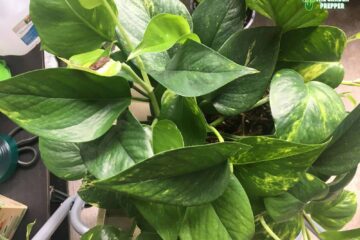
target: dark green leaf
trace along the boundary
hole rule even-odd
[[[326,18],[327,18],[328,14],[327,10],[320,9],[320,3],[314,1],[311,11],[305,8],[305,4],[303,1],[295,0],[288,0],[284,2],[276,0],[246,0],[247,6],[256,11],[262,15],[268,18],[273,20],[277,25],[282,27],[286,31],[297,28],[302,28],[312,26],[317,26],[323,23]]]
[[[104,41],[113,41],[115,32],[115,23],[104,6],[100,6],[90,10],[81,6],[79,0],[62,0],[52,1],[32,0],[30,7],[31,16],[41,39],[42,47],[46,50],[58,56],[69,58],[73,55],[100,48]],[[112,0],[106,0],[112,7],[116,13],[116,8]]]
[[[158,153],[179,148],[184,147],[184,141],[180,131],[177,127],[176,124],[169,120],[161,120],[157,122],[153,128],[153,146],[155,154]]]
[[[235,115],[248,110],[255,105],[255,103],[263,97],[269,85],[277,60],[279,50],[281,33],[279,28],[271,27],[258,27],[260,28],[246,29],[235,34],[220,48],[220,53],[239,64],[244,65],[259,70],[260,72],[256,74],[242,77],[228,84],[215,93],[214,105],[218,112],[225,115]],[[238,47],[240,43],[242,47]]]
[[[176,15],[168,14],[163,13],[158,15],[151,19],[147,27],[142,41],[130,54],[128,59],[134,58],[142,54],[146,53],[163,52],[170,49],[172,47],[177,43],[182,43],[189,39],[200,42],[200,40],[196,34],[192,34],[190,26],[188,22],[184,17]]]
[[[328,139],[332,133],[344,118],[346,114],[344,105],[341,99],[333,89],[322,83],[314,81],[305,83],[301,75],[294,71],[286,69],[276,73],[272,81],[270,89],[270,104],[273,117],[275,122],[276,134],[280,139],[302,143],[321,143]]]
[[[299,234],[301,230],[301,218],[299,214],[291,219],[283,223],[276,223],[272,221],[268,218],[266,218],[266,221],[269,226],[280,239],[285,240],[295,240]],[[259,222],[257,222],[256,227],[256,233],[253,239],[254,240],[273,240],[273,238],[269,235],[267,233],[264,229]]]
[[[339,196],[333,199],[326,201],[316,202],[312,202],[310,206],[307,208],[307,212],[309,212],[314,220],[324,228],[327,230],[339,230],[345,226],[353,217],[355,214],[357,206],[357,201],[356,194],[348,191],[343,191]]]
[[[150,20],[158,14],[165,13],[182,16],[187,19],[191,28],[192,28],[192,19],[185,5],[178,0],[115,0],[119,13],[118,18],[134,47],[140,44],[144,37],[145,32]],[[170,58],[169,54],[165,51],[160,53],[153,53],[145,54],[141,56],[147,70],[163,70]],[[121,38],[119,43],[122,50],[129,55],[132,50],[127,44],[125,40]]]
[[[305,81],[317,81],[322,82],[334,88],[336,88],[342,81],[344,77],[344,69],[340,61],[343,52],[346,44],[346,36],[344,32],[336,27],[324,26],[315,27],[293,30],[286,33],[282,36],[278,68],[291,68],[295,70],[303,76]]]
[[[129,233],[121,231],[121,230],[115,227],[107,225],[100,225],[91,229],[81,237],[81,240],[127,240],[131,239]]]
[[[240,240],[251,239],[255,231],[254,220],[249,201],[244,190],[238,180],[232,174],[228,187],[222,196],[213,202],[205,205],[194,207],[190,207],[187,209],[183,225],[180,234],[180,239],[227,239]]]
[[[161,153],[134,166],[114,177],[101,181],[94,182],[95,186],[124,193],[136,198],[143,200],[176,205],[188,206],[197,205],[213,201],[217,197],[221,196],[228,184],[229,174],[228,158],[238,152],[243,152],[249,149],[247,145],[236,143],[219,143],[215,144],[183,148]]]
[[[95,139],[103,135],[112,125],[121,112],[125,110],[130,103],[130,92],[128,84],[126,80],[120,77],[103,77],[78,70],[58,68],[60,69],[53,69],[39,70],[19,75],[7,80],[0,82],[0,111],[6,115],[16,123],[28,131],[36,135],[56,141],[71,142],[83,142]]]
[[[313,200],[320,199],[326,196],[329,191],[329,189],[327,185],[319,179],[310,174],[303,174],[298,183],[286,193],[284,193],[278,196],[265,198],[264,201],[265,207],[270,217],[276,222],[283,222],[291,219],[294,215],[299,214],[302,212],[308,202]]]
[[[142,231],[138,237],[137,236],[136,240],[161,240],[161,238],[158,234],[150,232],[146,232]]]
[[[324,197],[328,194],[329,190],[329,188],[327,184],[316,177],[310,174],[306,173],[301,177],[299,182],[292,188],[288,192],[304,203],[304,204],[309,202],[309,201],[322,199]]]
[[[352,111],[338,127],[334,133],[331,144],[324,152],[316,162],[314,168],[316,171],[326,175],[339,175],[345,173],[349,171],[355,167],[360,163],[360,147],[358,143],[360,134],[360,105],[354,110]]]
[[[321,233],[320,234],[321,239],[326,240],[359,240],[360,238],[360,228],[357,228],[359,229],[355,229],[346,231],[328,231]]]
[[[179,96],[175,94],[170,91],[166,91],[163,95],[161,103],[161,110],[160,119],[168,119],[174,122],[177,126],[181,132],[183,137],[185,146],[188,146],[204,144],[207,134],[207,125],[206,120],[203,114],[198,106],[195,98],[187,98]]]
[[[103,179],[112,177],[127,169],[135,164],[152,156],[153,154],[151,141],[141,125],[132,115],[129,111],[125,111],[117,121],[117,125],[112,127],[107,133],[100,138],[90,142],[80,144],[80,154],[87,168],[92,175],[99,179]]]
[[[242,76],[252,74],[257,72],[256,70],[239,65],[223,56],[217,52],[199,43],[189,40],[177,51],[175,55],[167,65],[166,68],[159,71],[151,71],[150,73],[154,78],[158,82],[169,89],[182,96],[193,97],[207,94]]]
[[[231,35],[236,32],[243,27],[243,22],[245,18],[245,14],[246,8],[244,0],[226,0],[222,1],[214,0],[206,0],[201,3],[195,10],[192,16],[194,23],[194,32],[198,34],[203,44],[207,45],[217,51]]]
[[[310,145],[300,144],[284,141],[278,139],[263,137],[250,137],[237,140],[238,142],[254,147],[245,153],[232,158],[231,160],[235,165],[234,171],[237,176],[249,195],[266,196],[275,196],[280,194],[294,186],[300,179],[304,171],[308,169],[317,158],[324,148],[325,148],[326,144],[318,145]]]
[[[276,223],[281,222],[287,221],[293,217],[295,215],[303,210],[305,204],[301,201],[293,196],[292,194],[288,193],[284,193],[280,195],[275,197],[265,198],[264,201],[265,206],[266,210],[269,215]]]
[[[154,228],[161,237],[162,239],[173,240],[177,240],[178,236],[183,220],[185,213],[186,208],[184,207],[166,205],[154,203],[149,203],[141,201],[135,201],[136,207],[142,215]]]
[[[39,146],[42,160],[45,165],[49,171],[58,177],[69,181],[73,180],[77,180],[82,178],[86,175],[87,170],[80,155],[80,150],[78,144],[74,143],[70,143],[54,141],[43,138],[39,138]]]

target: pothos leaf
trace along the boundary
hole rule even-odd
[[[203,43],[208,46],[217,51],[231,35],[236,32],[243,27],[243,22],[245,18],[246,14],[246,9],[245,0],[226,0],[222,1],[214,0],[206,0],[201,3],[194,11],[192,16],[194,23],[194,32],[198,34]]]
[[[100,226],[100,225],[91,229],[87,232],[81,237],[81,240],[127,240],[130,238],[130,234],[127,232],[121,231],[121,230],[117,228],[112,226],[106,225]]]
[[[85,8],[88,9],[92,9],[97,7],[101,5],[102,5],[104,0],[79,0],[80,4]]]
[[[56,141],[71,142],[81,142],[90,141],[99,137],[109,130],[116,119],[130,104],[130,91],[129,86],[126,80],[120,77],[104,77],[77,70],[59,68],[55,69],[38,70],[19,75],[4,81],[0,81],[0,111],[6,115],[20,126],[35,135]]]
[[[327,230],[339,230],[342,228],[352,219],[356,212],[357,205],[357,201],[356,194],[348,191],[343,191],[338,197],[325,201],[316,202],[312,202],[306,210],[310,213],[313,219],[324,228]]]
[[[58,177],[69,181],[73,180],[77,180],[83,178],[86,174],[87,170],[82,159],[80,155],[80,151],[78,143],[69,143],[49,140],[44,138],[39,138],[39,146],[41,155],[43,162],[49,171]]]
[[[299,144],[272,138],[262,137],[248,137],[235,140],[253,147],[244,154],[233,156],[230,161],[234,164],[234,172],[250,196],[276,196],[293,187],[300,179],[304,171],[308,169],[317,158],[326,146],[326,144]]]
[[[0,61],[0,81],[5,80],[11,77],[11,73],[7,66],[6,65],[5,61],[1,60]]]
[[[257,71],[253,69],[239,65],[206,46],[196,42],[189,40],[177,51],[175,55],[167,65],[166,68],[160,71],[151,71],[150,74],[155,80],[172,91],[179,95],[187,97],[194,97],[207,94],[242,76],[256,73]]]
[[[176,15],[163,13],[165,14],[160,14],[151,19],[147,27],[142,41],[131,53],[127,59],[132,59],[144,53],[148,53],[161,52],[165,51],[169,49],[177,43],[184,43],[187,39],[191,39],[195,41],[200,42],[199,37],[191,32],[190,26],[188,22],[184,17]]]
[[[359,240],[360,238],[360,230],[359,228],[357,229],[350,230],[344,231],[327,231],[319,234],[320,238],[324,240]]]
[[[184,220],[183,225],[180,231],[180,238],[185,239],[232,239],[236,240],[251,239],[255,230],[253,212],[252,214],[250,203],[243,188],[235,176],[231,175],[229,184],[223,195],[211,203],[200,206],[191,207],[187,208]]]
[[[287,0],[285,5],[284,2],[273,0],[246,0],[247,6],[252,9],[264,16],[271,19],[275,22],[277,26],[281,26],[285,32],[286,31],[297,28],[302,28],[312,26],[317,26],[323,23],[326,19],[328,15],[327,11],[323,9],[320,9],[320,3],[314,2],[311,6],[311,11],[307,10],[303,1],[293,0]]]
[[[125,111],[117,121],[117,125],[113,126],[105,135],[93,141],[79,144],[80,152],[81,157],[88,170],[91,174],[99,179],[104,179],[112,177],[127,169],[135,164],[153,156],[153,153],[151,144],[151,140],[141,125],[132,115],[129,111]]]
[[[360,105],[351,112],[337,128],[334,133],[332,138],[331,145],[327,148],[314,165],[314,168],[316,171],[326,175],[338,175],[343,174],[349,171],[358,165],[360,161],[359,155],[360,149],[358,142],[360,127],[359,129],[360,121]]]
[[[346,114],[344,105],[341,99],[333,89],[323,83],[312,81],[305,84],[301,75],[294,71],[285,69],[276,73],[272,81],[270,89],[270,104],[273,117],[275,122],[276,136],[285,140],[302,143],[321,143],[327,140],[344,118]]]
[[[181,1],[177,0],[117,0],[116,3],[119,13],[118,18],[129,38],[131,43],[136,47],[143,40],[146,28],[152,18],[159,14],[165,13],[182,16],[187,20],[191,29],[192,29],[192,18],[185,5]],[[168,52],[162,52],[158,53],[151,53],[143,54],[141,57],[147,71],[158,71],[163,70],[170,59],[170,56]],[[125,54],[129,54],[133,50],[122,37],[119,41],[119,45]]]
[[[313,81],[323,82],[333,88],[336,88],[342,81],[344,77],[344,69],[341,63],[339,62],[345,48],[346,42],[346,36],[344,32],[338,28],[327,26],[321,26],[317,27],[314,27],[298,29],[287,32],[282,36],[280,54],[277,69],[287,68],[291,68],[295,70],[303,76],[306,82]]]
[[[184,141],[180,131],[177,127],[176,124],[169,120],[161,120],[157,122],[156,123],[153,128],[153,147],[155,154],[158,153],[178,148],[184,147]]]
[[[96,186],[105,189],[121,192],[138,199],[168,204],[187,206],[197,205],[210,202],[220,196],[226,189],[229,179],[230,172],[227,159],[235,153],[247,151],[250,148],[246,145],[237,143],[220,143],[207,145],[183,148],[161,153],[135,165],[114,177],[92,183]]]
[[[61,57],[68,58],[74,55],[97,49],[106,41],[113,42],[115,33],[115,23],[105,7],[101,6],[91,9],[87,9],[82,6],[79,0],[65,0],[53,1],[31,0],[30,9],[31,16],[41,39],[43,49]],[[117,11],[113,0],[107,0],[113,10],[117,15]],[[96,0],[91,0],[92,4]]]

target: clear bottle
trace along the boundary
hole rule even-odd
[[[0,0],[0,56],[15,55],[24,55],[31,51],[40,41],[38,35],[29,15],[29,10],[30,0]]]

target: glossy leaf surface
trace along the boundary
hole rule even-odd
[[[280,44],[280,39],[281,33],[279,28],[271,27],[259,27],[240,31],[235,34],[223,45],[219,51],[220,53],[237,63],[246,66],[259,70],[259,73],[251,75],[244,76],[226,85],[215,93],[215,98],[212,100],[215,108],[222,114],[227,115],[235,115],[250,109],[252,107],[263,97],[269,85],[277,60]]]
[[[358,227],[358,229],[343,231],[328,231],[324,232],[319,235],[322,239],[327,240],[359,240],[360,238],[360,230]]]
[[[154,78],[154,79],[167,88],[179,95],[189,97],[194,97],[207,94],[242,76],[256,73],[256,70],[239,65],[223,56],[217,52],[199,43],[190,40],[179,49],[163,71],[151,71],[150,73]]]
[[[245,192],[238,180],[232,175],[228,186],[223,195],[212,203],[200,206],[187,208],[183,225],[180,232],[180,239],[232,239],[236,240],[251,239],[255,230],[254,219],[249,201]]]
[[[303,1],[293,0],[287,0],[286,2],[274,0],[246,0],[247,6],[264,16],[271,19],[275,22],[277,26],[280,26],[286,31],[297,28],[302,28],[312,26],[317,26],[323,23],[326,19],[328,15],[327,11],[320,8],[320,4],[316,2],[313,3],[313,7],[310,11],[305,8],[305,4]]]
[[[77,180],[82,178],[86,175],[87,170],[80,155],[79,145],[75,143],[68,143],[49,140],[44,138],[40,138],[39,142],[39,146],[41,154],[41,158],[43,162],[49,171],[58,177],[69,181],[72,180]]]
[[[155,153],[159,153],[165,151],[172,150],[178,148],[184,147],[184,141],[180,131],[177,127],[176,124],[169,120],[161,120],[157,122],[153,128],[153,145],[154,151]]]
[[[119,13],[118,18],[128,36],[132,44],[132,49],[122,37],[119,43],[122,50],[124,50],[126,54],[130,54],[134,47],[138,46],[143,39],[147,26],[152,18],[159,14],[166,13],[181,16],[188,20],[191,30],[192,28],[192,21],[191,16],[186,7],[181,1],[175,0],[115,0]],[[170,58],[169,54],[165,51],[160,53],[149,53],[141,56],[146,68],[148,71],[164,69]]]
[[[87,168],[92,175],[99,179],[103,179],[112,177],[134,165],[152,156],[153,154],[151,141],[141,125],[132,115],[129,111],[125,111],[117,121],[117,125],[112,127],[107,133],[100,138],[90,142],[80,144],[80,154]]]
[[[242,28],[245,17],[246,6],[244,0],[226,0],[222,1],[212,0],[205,0],[195,9],[192,16],[194,23],[194,32],[199,35],[199,36],[202,41],[202,43],[210,47],[215,50],[218,50],[231,35],[237,31]]]
[[[190,26],[188,22],[184,17],[176,15],[168,14],[159,14],[152,18],[147,27],[142,42],[130,53],[129,60],[144,53],[163,52],[169,49],[177,43],[184,43],[187,39],[191,39],[195,41],[200,42],[200,40],[196,34],[192,34]]]
[[[198,106],[195,98],[187,98],[179,96],[175,94],[170,91],[166,91],[163,95],[161,103],[161,110],[160,119],[167,119],[173,121],[181,132],[184,142],[185,146],[188,146],[204,144],[207,134],[206,124],[206,120],[203,114]]]
[[[293,30],[284,34],[281,41],[281,47],[279,59],[278,68],[292,68],[303,76],[305,81],[317,81],[322,82],[334,88],[336,88],[342,81],[344,77],[344,68],[340,62],[346,43],[346,36],[344,32],[338,28],[327,26],[320,26]]]
[[[345,226],[353,217],[355,214],[357,206],[357,201],[356,194],[348,191],[343,191],[339,196],[334,199],[329,200],[324,202],[313,202],[307,210],[311,215],[314,220],[324,228],[327,230],[339,230]]]
[[[360,134],[360,106],[359,106],[353,110],[338,127],[334,133],[331,144],[324,152],[316,162],[314,166],[317,172],[328,175],[339,175],[345,173],[349,171],[358,165],[360,161],[359,152],[360,154],[360,149],[358,141]]]
[[[79,0],[64,0],[52,1],[32,0],[30,6],[30,11],[32,19],[40,36],[43,48],[48,51],[58,56],[68,58],[76,54],[86,52],[100,48],[105,41],[113,41],[115,33],[115,23],[103,5],[89,10],[85,8],[81,5]],[[114,12],[117,13],[116,8],[112,0],[106,0],[111,6]]]
[[[81,240],[128,240],[129,238],[129,233],[121,231],[121,230],[115,227],[107,225],[102,225],[104,226],[97,226],[91,229],[81,237]]]
[[[249,150],[248,146],[237,143],[220,143],[201,146],[183,148],[161,153],[134,166],[114,177],[102,181],[94,182],[95,186],[124,193],[139,199],[162,203],[186,206],[197,205],[210,202],[223,194],[228,184],[230,173],[227,159],[235,153]]]
[[[0,81],[0,110],[20,126],[35,135],[56,141],[71,142],[81,142],[93,140],[99,137],[108,131],[120,113],[124,111],[130,103],[130,92],[128,84],[126,80],[120,77],[103,77],[78,70],[58,68],[60,69],[54,69],[38,70],[19,75],[5,81]]]
[[[333,89],[323,83],[312,81],[305,84],[301,75],[292,70],[281,70],[275,74],[270,87],[270,104],[273,117],[275,122],[276,132],[276,136],[285,140],[302,143],[322,143],[328,138],[344,118],[346,114],[344,105],[341,99]]]
[[[248,137],[238,141],[241,143],[254,147],[245,153],[234,157],[230,161],[235,165],[234,172],[236,176],[237,176],[249,195],[266,196],[275,196],[286,191],[295,185],[300,179],[303,172],[310,167],[320,154],[326,145],[310,145],[300,144],[284,141],[278,139],[262,137]]]

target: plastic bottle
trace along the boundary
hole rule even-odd
[[[29,15],[29,10],[30,0],[0,0],[0,56],[13,55],[24,55],[32,50],[40,41],[38,35]]]

